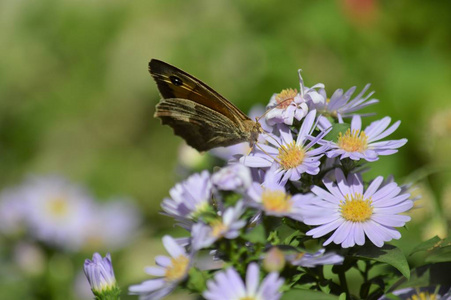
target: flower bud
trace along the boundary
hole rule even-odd
[[[92,260],[86,259],[84,265],[84,271],[87,278],[90,284],[92,292],[93,292],[97,299],[119,299],[120,290],[116,283],[114,272],[112,265],[111,257],[109,252],[103,259],[99,253],[94,253]]]
[[[266,254],[263,260],[263,268],[268,272],[280,272],[285,266],[286,261],[285,258],[284,253],[276,247],[272,247]]]

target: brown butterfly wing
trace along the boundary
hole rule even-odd
[[[232,145],[241,142],[250,140],[250,132],[241,130],[227,117],[204,105],[188,99],[173,98],[175,99],[162,99],[156,107],[156,111],[155,116],[161,118],[163,124],[170,125],[173,129],[175,134],[180,136],[186,140],[188,144],[199,151],[206,151],[216,147]],[[254,123],[250,120],[245,122],[245,126],[253,126],[249,122]]]
[[[149,71],[156,82],[163,99],[174,98],[188,99],[205,106],[223,115],[231,120],[237,126],[244,130],[242,122],[251,119],[242,112],[242,111],[203,82],[183,71],[171,65],[159,60],[153,59],[149,62]]]

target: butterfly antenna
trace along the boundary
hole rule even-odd
[[[288,101],[293,100],[293,98],[289,98],[287,99],[286,99],[278,103],[274,106],[266,110],[263,114],[263,115],[260,116],[255,118],[256,120],[256,122],[260,122],[258,121],[267,115],[267,113],[268,113],[272,110],[283,104]]]
[[[281,164],[280,161],[265,151],[262,147],[257,144],[259,143],[254,144],[265,154],[270,157],[279,164]]]

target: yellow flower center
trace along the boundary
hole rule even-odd
[[[258,300],[258,299],[252,296],[244,296],[246,297],[242,297],[238,300]]]
[[[222,223],[222,221],[218,219],[219,220],[216,220],[212,221],[211,225],[212,231],[212,235],[217,238],[221,237],[226,230],[227,230],[227,226],[226,225]]]
[[[175,258],[171,258],[171,265],[167,267],[165,275],[166,280],[169,281],[174,281],[182,279],[185,275],[188,267],[189,261],[188,257],[184,256],[185,255],[181,255]]]
[[[349,128],[344,135],[340,132],[339,134],[338,141],[338,146],[342,149],[348,152],[362,152],[367,149],[368,145],[367,142],[368,138],[364,132],[360,132],[359,130],[355,130],[351,131]]]
[[[292,207],[291,196],[283,191],[279,190],[274,191],[270,190],[264,190],[262,194],[262,202],[264,207],[266,211],[279,212],[290,212]]]
[[[361,223],[369,220],[372,215],[373,211],[372,202],[371,198],[364,200],[362,194],[357,193],[351,196],[347,195],[345,196],[345,200],[341,202],[340,207],[340,211],[343,218],[348,221]]]
[[[298,260],[302,258],[305,254],[304,252],[300,252],[295,256],[295,260]]]
[[[421,292],[419,293],[411,296],[413,297],[409,298],[407,299],[409,300],[435,300],[437,299],[437,295],[435,294],[430,294],[427,292]]]
[[[297,90],[295,89],[290,89],[285,89],[283,90],[277,95],[276,96],[277,107],[282,109],[286,108],[293,102],[296,95],[297,95]]]
[[[282,145],[279,149],[278,159],[280,164],[284,170],[288,170],[296,167],[302,164],[303,161],[305,156],[305,151],[302,146],[298,146],[294,140],[293,142],[287,145]]]
[[[62,197],[56,197],[52,199],[47,203],[47,208],[49,212],[53,215],[57,217],[65,216],[69,214],[69,209],[68,204],[66,198]]]

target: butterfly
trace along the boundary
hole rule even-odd
[[[149,63],[149,71],[156,83],[162,98],[156,107],[155,117],[161,118],[162,124],[171,126],[175,134],[182,137],[188,144],[200,152],[209,150],[218,147],[228,146],[243,142],[248,142],[251,148],[256,144],[260,133],[264,133],[260,123],[251,119],[233,104],[200,80],[189,74],[165,62],[153,58]]]

